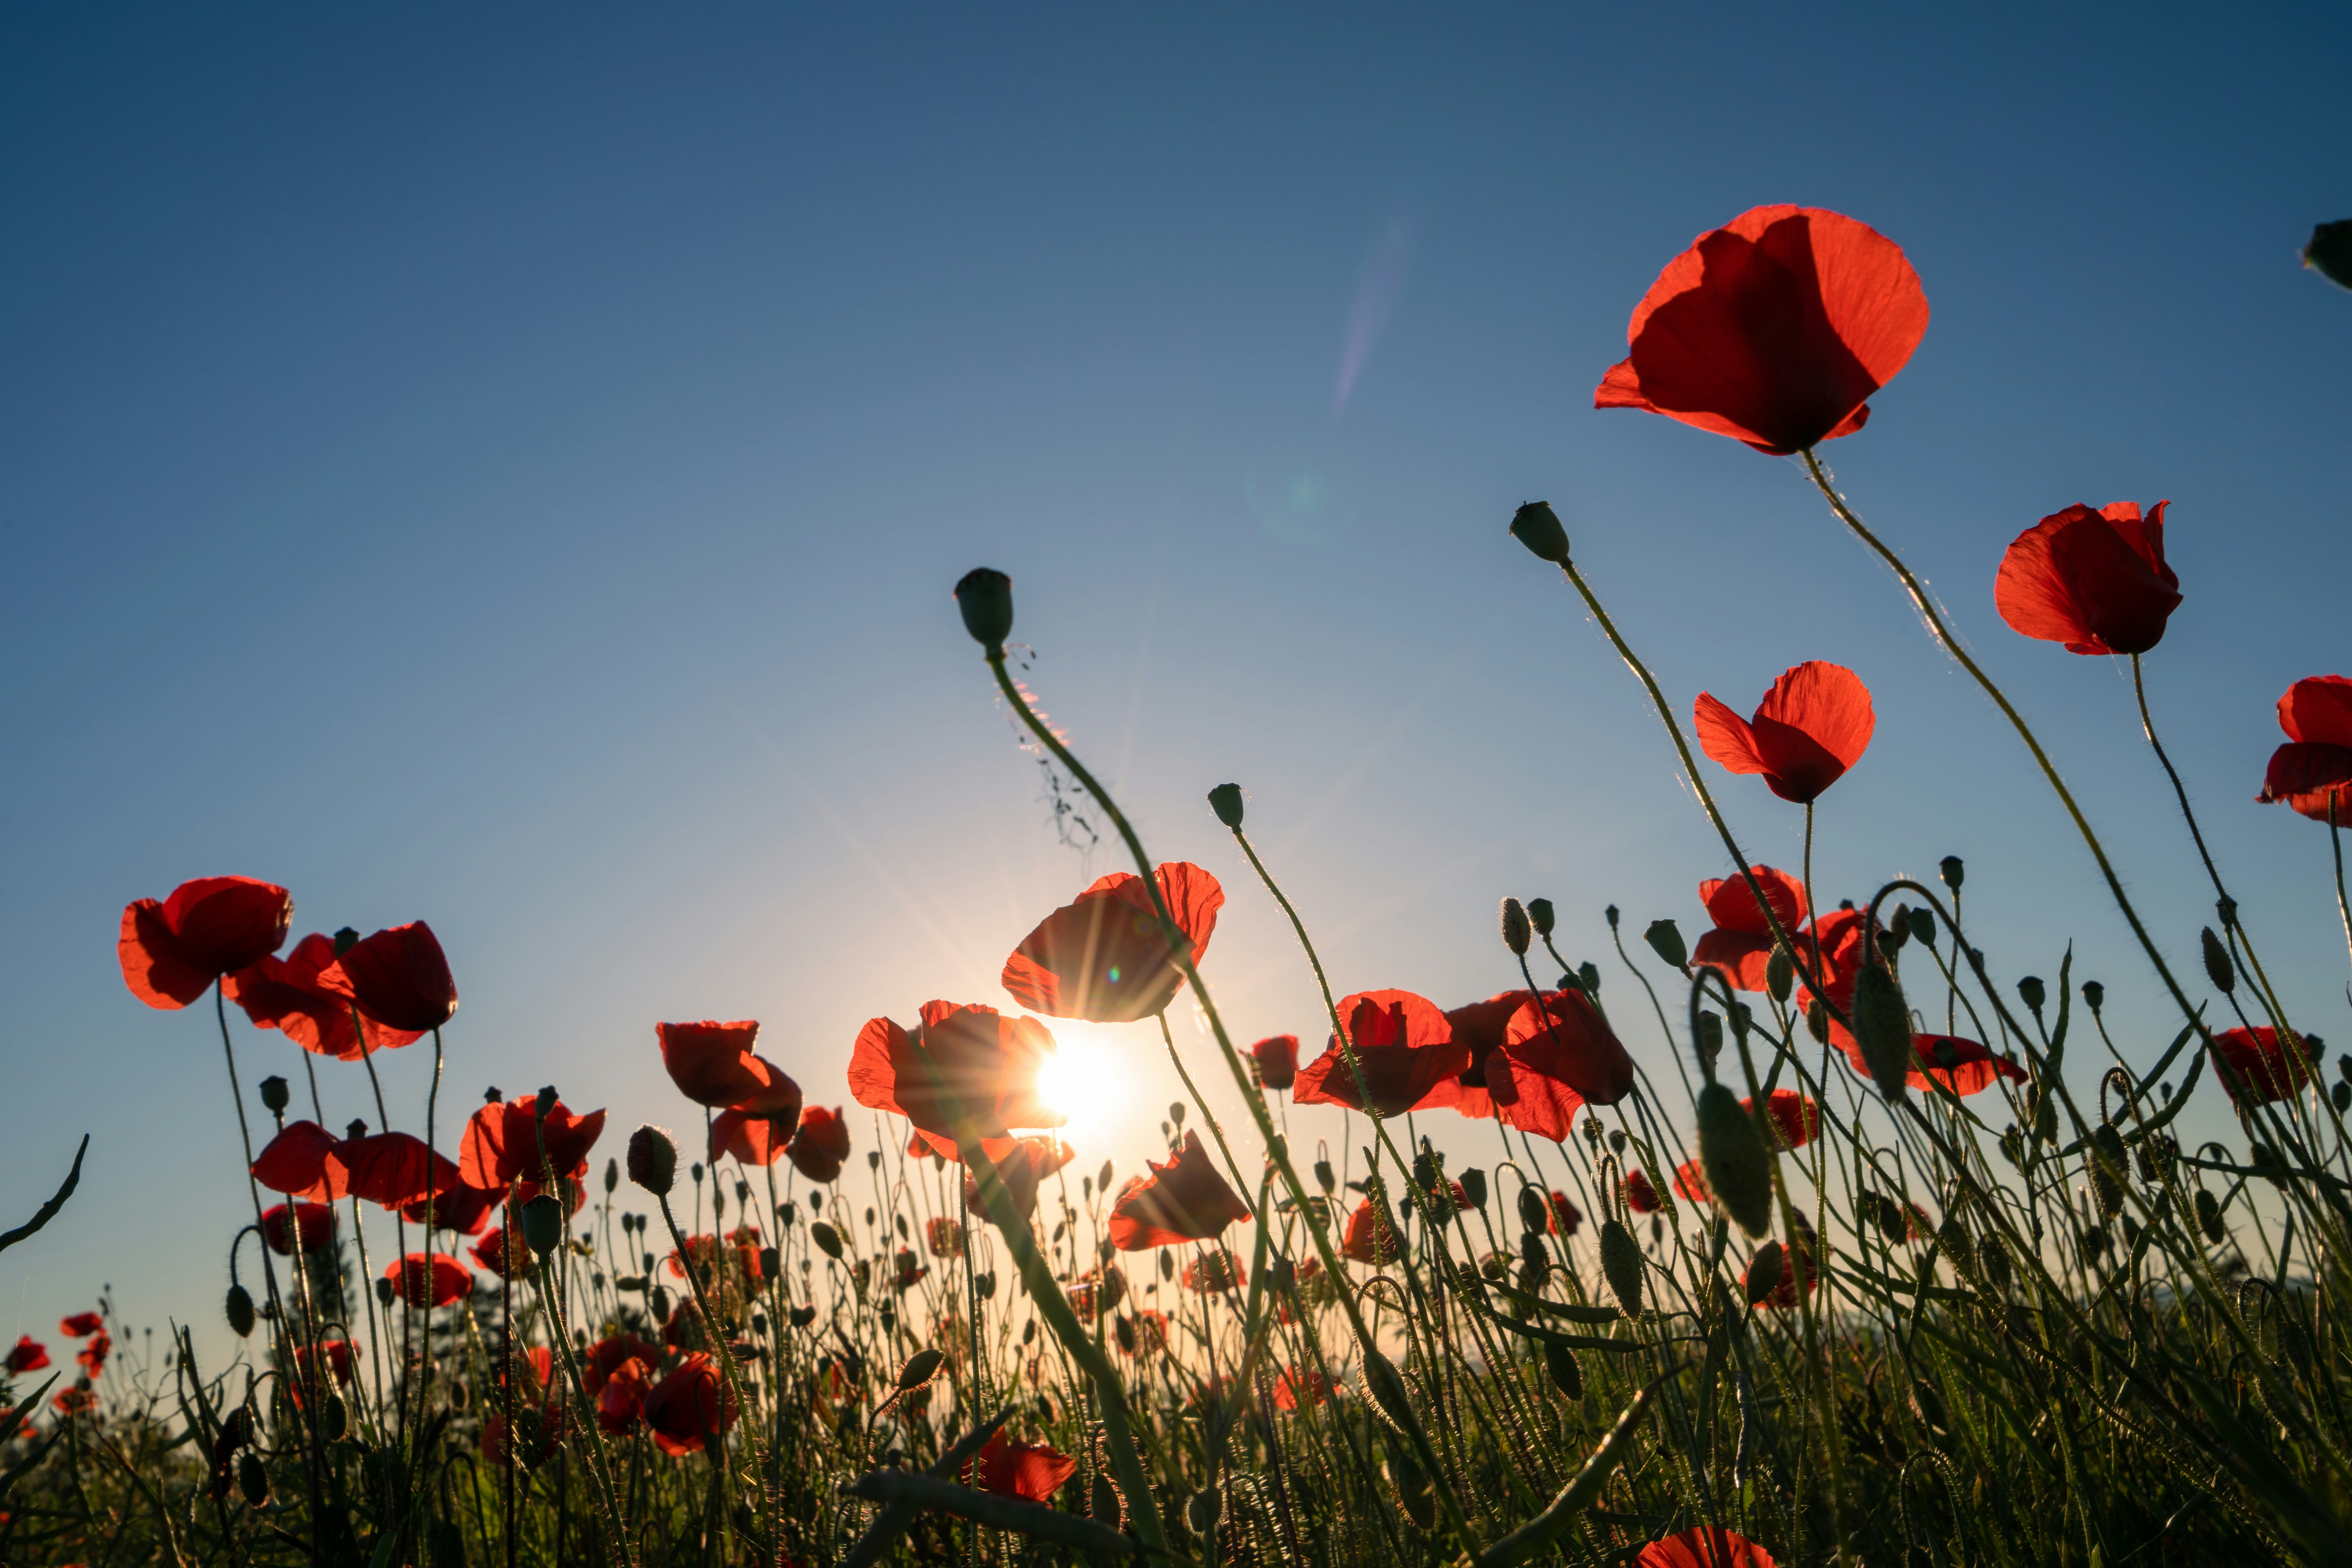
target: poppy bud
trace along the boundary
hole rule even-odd
[[[968,633],[992,654],[1000,651],[1013,625],[1013,609],[1011,593],[1012,578],[1001,572],[983,567],[968,572],[957,584],[953,593]]]
[[[843,1251],[841,1240],[837,1231],[828,1223],[820,1221],[813,1224],[810,1228],[811,1237],[817,1247],[830,1258],[839,1260]]]
[[[1912,909],[1908,914],[1908,928],[1911,937],[1925,945],[1932,947],[1935,942],[1936,923],[1932,911],[1924,908]]]
[[[1330,1194],[1335,1189],[1336,1178],[1332,1164],[1327,1160],[1318,1159],[1314,1164],[1313,1171],[1319,1186],[1325,1194]]]
[[[1571,1349],[1556,1342],[1548,1341],[1543,1343],[1542,1353],[1547,1371],[1556,1389],[1570,1403],[1581,1402],[1583,1391],[1583,1381],[1580,1367]]]
[[[374,1292],[381,1307],[388,1310],[392,1305],[394,1298],[394,1288],[393,1280],[388,1277],[381,1277],[374,1281]]]
[[[1369,1344],[1361,1346],[1363,1357],[1363,1380],[1379,1413],[1400,1433],[1411,1432],[1417,1425],[1402,1375],[1384,1354]]]
[[[341,1440],[348,1428],[348,1408],[341,1394],[330,1393],[324,1402],[320,1425],[322,1437],[329,1442]]]
[[[1688,961],[1687,948],[1675,922],[1670,919],[1661,919],[1652,922],[1643,934],[1643,940],[1662,960],[1676,969],[1685,968]]]
[[[1522,505],[1517,511],[1509,526],[1509,532],[1539,559],[1565,566],[1570,562],[1570,545],[1564,528],[1553,509],[1546,502],[1538,501]]]
[[[782,1260],[780,1249],[773,1247],[766,1247],[760,1250],[759,1257],[762,1278],[772,1279],[780,1275]]]
[[[1532,926],[1524,906],[1515,898],[1505,898],[1501,903],[1500,930],[1502,938],[1507,949],[1516,955],[1524,956],[1532,942]]]
[[[1544,1194],[1532,1185],[1523,1185],[1518,1192],[1517,1202],[1519,1219],[1525,1231],[1539,1234],[1545,1229],[1547,1220],[1547,1204]]]
[[[259,1094],[265,1108],[274,1114],[284,1111],[289,1101],[289,1082],[282,1077],[272,1075],[262,1079],[259,1085]]]
[[[347,926],[333,932],[332,942],[334,954],[339,958],[356,945],[362,938],[355,929]]]
[[[649,1124],[641,1126],[631,1137],[626,1148],[626,1166],[630,1180],[658,1197],[667,1195],[674,1186],[677,1150],[667,1131]]]
[[[1909,1012],[1897,982],[1885,967],[1866,963],[1857,975],[1850,1009],[1850,1025],[1863,1060],[1885,1099],[1891,1103],[1902,1102],[1907,1093],[1907,1077],[1915,1058]]]
[[[1973,1239],[1958,1215],[1948,1215],[1937,1232],[1937,1239],[1943,1253],[1958,1273],[1971,1274],[1975,1271],[1976,1255]]]
[[[1089,1490],[1089,1510],[1092,1520],[1115,1529],[1121,1528],[1124,1522],[1124,1512],[1119,1492],[1106,1474],[1097,1472]],[[1132,1331],[1122,1319],[1122,1347],[1129,1345],[1132,1340]]]
[[[2096,980],[2083,982],[2081,991],[2085,1002],[2095,1016],[2098,1015],[2103,1005],[2105,992],[2104,984]]]
[[[2352,1083],[2338,1081],[2330,1091],[2331,1101],[2339,1114],[2352,1112]]]
[[[2006,1247],[1997,1237],[1989,1236],[1981,1251],[1979,1264],[1987,1281],[1996,1291],[2005,1293],[2012,1279],[2011,1265]]]
[[[1641,1312],[1644,1261],[1639,1246],[1627,1227],[1612,1217],[1602,1224],[1600,1238],[1601,1262],[1604,1277],[1627,1318],[1638,1318]]]
[[[368,1132],[368,1125],[363,1119],[354,1119],[346,1125],[345,1136],[348,1141],[355,1141],[366,1136]]]
[[[1700,1091],[1696,1104],[1701,1159],[1709,1192],[1749,1236],[1761,1236],[1769,1228],[1772,1192],[1770,1160],[1754,1120],[1730,1088],[1712,1082]]]
[[[1808,1004],[1806,1014],[1807,1033],[1817,1044],[1826,1044],[1829,1039],[1829,1015],[1826,1003],[1819,997],[1814,997]]]
[[[1947,856],[1940,860],[1939,865],[1941,879],[1948,888],[1955,891],[1960,889],[1964,878],[1964,864],[1958,856]]]
[[[667,1321],[671,1315],[674,1300],[666,1286],[656,1286],[652,1294],[650,1302],[654,1317],[658,1321]]]
[[[1486,1175],[1482,1170],[1475,1168],[1465,1168],[1458,1176],[1458,1184],[1471,1206],[1483,1211],[1486,1205],[1487,1191]]]
[[[534,1197],[523,1205],[521,1213],[521,1230],[526,1245],[534,1252],[543,1257],[561,1244],[563,1233],[564,1216],[562,1203],[543,1194]]]
[[[2352,219],[2319,224],[2300,254],[2305,268],[2315,269],[2340,287],[2352,289]]]
[[[1223,1499],[1221,1489],[1213,1486],[1195,1492],[1186,1502],[1186,1521],[1195,1534],[1205,1536],[1214,1530],[1223,1513]]]
[[[226,1304],[226,1315],[230,1327],[241,1338],[249,1338],[256,1325],[255,1307],[249,1293],[240,1285],[233,1284],[228,1290]]]
[[[2120,1135],[2112,1123],[2102,1121],[2091,1134],[2094,1156],[2090,1163],[2095,1198],[2103,1218],[2112,1219],[2122,1207],[2123,1193],[2121,1175],[2125,1166],[2125,1152]]]
[[[1577,976],[1582,989],[1588,997],[1596,997],[1601,988],[1601,976],[1596,964],[1589,960],[1578,965]]]
[[[1538,936],[1548,937],[1553,932],[1555,922],[1555,910],[1551,901],[1544,897],[1527,900],[1526,910],[1534,931]],[[1612,929],[1615,923],[1615,907],[1611,905],[1609,913]]]
[[[2200,945],[2205,970],[2215,987],[2226,995],[2234,991],[2235,980],[2234,969],[2229,951],[2210,926],[2200,931]]]
[[[1230,783],[1213,787],[1208,794],[1208,800],[1220,823],[1230,829],[1238,830],[1244,826],[1244,804],[1240,785]]]
[[[2017,984],[2017,992],[2030,1010],[2039,1016],[2046,1000],[2046,986],[2039,976],[2027,975],[2020,979]]]
[[[617,1160],[608,1158],[604,1182],[604,1189],[609,1195],[615,1191],[620,1178],[620,1167]]]
[[[934,1347],[919,1351],[904,1363],[898,1377],[897,1386],[901,1392],[914,1389],[929,1381],[944,1360],[943,1352]]]
[[[257,1509],[262,1507],[268,1496],[268,1484],[265,1469],[256,1455],[248,1448],[240,1454],[237,1466],[237,1477],[239,1489],[248,1505]]]
[[[1723,1043],[1721,1016],[1710,1010],[1702,1010],[1695,1022],[1694,1041],[1696,1052],[1704,1070],[1711,1075],[1714,1064],[1721,1053]]]
[[[2226,1232],[2222,1223],[2221,1204],[2210,1191],[2200,1187],[2195,1193],[2194,1205],[2198,1223],[2210,1243],[2220,1245],[2226,1239]]]
[[[1767,1240],[1753,1255],[1745,1276],[1745,1294],[1748,1305],[1753,1308],[1770,1297],[1781,1282],[1786,1268],[1784,1249],[1778,1240]]]
[[[1543,1232],[1538,1229],[1530,1229],[1523,1232],[1520,1246],[1520,1257],[1523,1267],[1539,1276],[1548,1268],[1548,1258]]]

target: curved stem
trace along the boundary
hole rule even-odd
[[[2336,803],[2336,793],[2331,789],[2329,799],[2329,825],[2334,858],[2335,879],[2340,917],[2346,931],[2348,951],[2352,951],[2352,904],[2347,898],[2343,851]]]

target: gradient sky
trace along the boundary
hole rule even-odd
[[[0,606],[1,987],[8,1047],[0,1222],[31,1210],[91,1131],[83,1188],[47,1234],[0,1259],[0,1331],[45,1334],[109,1280],[131,1321],[214,1324],[245,1185],[211,1009],[152,1013],[123,990],[112,947],[122,904],[225,871],[288,884],[302,931],[430,921],[458,974],[443,1128],[491,1084],[686,1128],[653,1045],[658,1018],[761,1018],[767,1052],[830,1105],[858,1023],[937,996],[1003,1003],[996,971],[1028,926],[1118,858],[1065,848],[948,591],[975,563],[1013,574],[1034,688],[1163,857],[1199,859],[1230,891],[1206,973],[1239,1031],[1318,1034],[1311,976],[1201,797],[1229,777],[1343,988],[1411,987],[1450,1005],[1517,984],[1492,922],[1501,895],[1553,897],[1570,958],[1595,957],[1636,1053],[1666,1070],[1601,922],[1604,904],[1703,929],[1694,887],[1727,868],[1641,695],[1559,582],[1502,531],[1519,501],[1553,500],[1590,575],[1684,710],[1702,688],[1747,710],[1784,666],[1814,657],[1854,667],[1877,697],[1873,750],[1823,802],[1815,880],[1828,901],[1964,855],[1975,926],[1997,972],[2103,978],[2126,1055],[2147,1062],[2175,1027],[2084,854],[2015,741],[1790,464],[1658,417],[1590,406],[1643,289],[1692,237],[1763,202],[1833,206],[1894,237],[1923,274],[1935,321],[1864,433],[1824,449],[1853,501],[1924,573],[2076,783],[2171,954],[2189,969],[2211,903],[2116,665],[2013,637],[1991,610],[1991,574],[2011,536],[2066,503],[2171,500],[2168,547],[2188,599],[2149,664],[2154,702],[2264,956],[2312,1029],[2352,1030],[2322,827],[2252,802],[2292,679],[2345,668],[2352,300],[2295,261],[2313,223],[2352,215],[2343,6],[2074,8],[2027,7],[1121,8],[249,8],[13,6],[0,23]],[[1136,1167],[1173,1079],[1148,1027],[1077,1032],[1098,1096],[1079,1153]],[[1801,816],[1753,781],[1714,778],[1754,853],[1793,865]],[[382,1064],[397,1121],[417,1131],[430,1058],[413,1048]],[[374,1114],[354,1072],[322,1063],[330,1120]],[[235,1021],[247,1084],[299,1053]],[[1453,1118],[1432,1131],[1465,1162],[1488,1146]]]

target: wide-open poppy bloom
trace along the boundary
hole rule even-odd
[[[715,1109],[730,1108],[797,1116],[803,1099],[798,1084],[772,1063],[753,1053],[761,1026],[751,1019],[725,1023],[708,1021],[656,1025],[666,1069],[680,1092],[694,1102]]]
[[[365,1199],[387,1209],[397,1209],[423,1199],[430,1193],[451,1192],[462,1184],[455,1163],[410,1133],[385,1132],[339,1141],[326,1160],[330,1173],[340,1170],[340,1193]]]
[[[714,1440],[737,1421],[739,1410],[717,1364],[707,1352],[698,1352],[687,1355],[679,1366],[656,1384],[645,1396],[640,1415],[664,1452],[682,1457],[703,1449],[706,1433]]]
[[[473,1187],[502,1191],[511,1182],[542,1176],[541,1139],[547,1162],[559,1178],[584,1175],[590,1152],[604,1129],[606,1114],[602,1109],[579,1117],[556,1100],[541,1123],[536,1094],[502,1103],[483,1106],[471,1116],[461,1139],[458,1169],[461,1181]]]
[[[2030,1078],[2022,1067],[1981,1043],[1958,1037],[1916,1033],[1913,1038],[1913,1060],[1905,1079],[1909,1087],[1929,1091],[1940,1086],[1963,1098],[1981,1092],[2003,1079],[2023,1083]],[[1832,1028],[1832,1040],[1845,1054],[1857,1074],[1866,1079],[1871,1076],[1857,1042],[1847,1029]]]
[[[1276,1035],[1259,1040],[1249,1047],[1249,1054],[1255,1064],[1260,1082],[1268,1089],[1286,1091],[1292,1088],[1297,1073],[1299,1040],[1296,1035]]]
[[[1996,607],[2011,628],[2026,637],[2060,643],[2080,655],[2130,655],[2147,652],[2161,641],[2170,612],[2181,602],[2177,574],[2165,563],[2163,546],[2164,500],[2143,518],[2137,504],[2126,501],[2095,510],[2079,502],[2044,519],[2018,536],[2006,552],[1994,585]]]
[[[1129,1022],[1156,1016],[1169,1005],[1184,981],[1144,881],[1130,873],[1112,873],[1095,881],[1071,904],[1055,910],[1022,940],[1005,964],[1000,983],[1024,1006],[1048,1016],[1108,1023]],[[1203,868],[1183,861],[1156,867],[1154,878],[1171,918],[1189,943],[1189,956],[1196,961],[1207,946],[1224,897],[1215,878]]]
[[[650,1362],[637,1356],[625,1357],[602,1378],[592,1393],[596,1401],[596,1417],[599,1428],[607,1436],[623,1436],[635,1429],[652,1384]]]
[[[1001,1427],[983,1446],[978,1457],[978,1480],[982,1489],[1002,1496],[1023,1498],[1034,1502],[1045,1503],[1076,1470],[1076,1461],[1045,1445],[1029,1445],[1009,1436]]]
[[[458,1007],[458,994],[445,952],[427,924],[418,921],[378,931],[358,942],[317,975],[319,986],[349,1000],[364,1015],[395,1029],[423,1034],[446,1024]]]
[[[829,1183],[838,1178],[851,1150],[848,1128],[839,1110],[811,1106],[803,1111],[798,1130],[792,1140],[788,1154],[793,1165],[805,1177],[817,1183]]]
[[[1770,790],[1784,799],[1804,805],[1818,798],[1862,757],[1874,731],[1874,715],[1867,689],[1852,669],[1814,659],[1791,668],[1776,680],[1750,720],[1743,720],[1721,701],[1703,691],[1695,703],[1694,726],[1706,754],[1733,773],[1762,773]]]
[[[1631,1057],[1590,1001],[1580,991],[1563,990],[1523,1001],[1506,1026],[1502,1048],[1489,1058],[1487,1074],[1498,1118],[1507,1124],[1559,1142],[1569,1137],[1577,1111],[1585,1104],[1612,1105],[1632,1090],[1634,1081]]]
[[[1055,1046],[1046,1027],[1034,1019],[1003,1016],[989,1006],[933,1000],[923,1005],[919,1039],[887,1017],[870,1019],[857,1036],[846,1075],[853,1097],[862,1105],[903,1115],[942,1152],[953,1149],[957,1131],[948,1107],[957,1103],[981,1137],[1005,1137],[1013,1127],[1057,1128],[1067,1119],[1037,1099],[1037,1072]]]
[[[2219,1075],[2233,1104],[2265,1103],[2290,1099],[2314,1079],[2311,1061],[2295,1050],[2292,1042],[2273,1027],[2265,1026],[2251,1029],[2240,1027],[2216,1033],[2213,1038],[2226,1069]]]
[[[356,1014],[350,1000],[325,988],[319,978],[335,961],[332,938],[312,932],[283,958],[267,956],[223,977],[226,999],[240,1006],[257,1027],[278,1029],[308,1051],[341,1059],[356,1059],[370,1051],[401,1047],[422,1037],[420,1032],[398,1029],[363,1014]]]
[[[273,1205],[262,1215],[262,1233],[268,1248],[282,1256],[292,1256],[298,1236],[301,1252],[311,1253],[332,1244],[336,1231],[336,1213],[330,1204],[305,1202]]]
[[[1355,993],[1342,999],[1338,1009],[1374,1109],[1383,1115],[1396,1116],[1418,1106],[1448,1079],[1457,1078],[1467,1064],[1468,1047],[1456,1042],[1447,1016],[1424,997],[1400,989]],[[1360,1110],[1367,1110],[1338,1036],[1332,1037],[1324,1053],[1299,1071],[1292,1091],[1295,1102],[1336,1104]]]
[[[2285,803],[2300,814],[2315,820],[2352,824],[2352,681],[2338,674],[2298,679],[2278,701],[2278,720],[2290,742],[2273,752],[2258,801],[2266,804]]]
[[[1820,1121],[1818,1106],[1798,1089],[1774,1089],[1767,1097],[1766,1112],[1787,1149],[1792,1150],[1803,1146],[1818,1135]],[[1752,1099],[1742,1099],[1741,1107],[1752,1114],[1754,1107]]]
[[[1343,1234],[1339,1254],[1349,1260],[1377,1266],[1395,1260],[1401,1240],[1391,1222],[1381,1215],[1381,1206],[1372,1196],[1365,1197],[1350,1215]]]
[[[1507,1064],[1491,1062],[1503,1047],[1505,1033],[1511,1016],[1536,994],[1523,989],[1498,994],[1485,1000],[1446,1010],[1444,1016],[1451,1029],[1454,1043],[1466,1053],[1460,1071],[1433,1087],[1415,1109],[1450,1107],[1465,1117],[1483,1120],[1496,1115],[1496,1086],[1499,1085],[1506,1097],[1511,1094]]]
[[[1759,993],[1766,991],[1769,961],[1775,946],[1766,906],[1792,937],[1800,931],[1809,910],[1801,880],[1777,868],[1758,864],[1748,869],[1765,898],[1760,905],[1744,876],[1702,880],[1697,890],[1715,928],[1701,935],[1692,956],[1695,965],[1716,965],[1728,976],[1736,989]]]
[[[1069,1163],[1076,1154],[1070,1145],[1049,1133],[1017,1138],[1001,1153],[984,1147],[983,1152],[993,1163],[1016,1212],[1026,1215],[1034,1210],[1039,1188],[1044,1178]],[[982,1214],[978,1181],[968,1170],[964,1179],[965,1202],[973,1214]]]
[[[472,1290],[472,1277],[458,1260],[446,1254],[415,1252],[387,1265],[383,1277],[393,1282],[395,1296],[411,1309],[445,1307],[464,1300]]]
[[[1668,264],[1637,307],[1629,324],[1630,356],[1610,370],[1596,390],[1595,406],[1643,408],[1743,442],[1769,454],[1787,455],[1861,429],[1870,415],[1866,400],[1902,369],[1925,332],[1930,312],[1916,274],[1898,247],[1865,225],[1831,211],[1780,205],[1756,207],[1705,236]]]
[[[1698,1526],[1671,1535],[1645,1546],[1635,1560],[1634,1568],[1776,1568],[1775,1561],[1763,1547],[1736,1532],[1717,1527]]]
[[[128,988],[150,1006],[173,1010],[190,1005],[222,976],[246,967],[276,952],[289,935],[293,906],[290,894],[282,887],[247,877],[200,878],[182,884],[163,900],[140,900],[124,908],[117,952]]]
[[[51,1364],[46,1346],[26,1335],[20,1335],[19,1342],[5,1354],[5,1364],[6,1373],[12,1376],[45,1368]]]
[[[287,1124],[262,1151],[250,1168],[257,1182],[267,1189],[298,1198],[329,1201],[346,1195],[345,1171],[331,1160],[341,1142],[315,1121],[302,1120]]]
[[[1197,1131],[1188,1131],[1181,1145],[1167,1163],[1148,1163],[1148,1174],[1129,1179],[1116,1198],[1108,1228],[1109,1237],[1118,1250],[1134,1251],[1209,1238],[1221,1233],[1231,1223],[1250,1218],[1250,1210],[1215,1166]]]

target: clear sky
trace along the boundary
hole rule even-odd
[[[2313,223],[2352,215],[2352,14],[2340,7],[11,7],[0,24],[0,984],[7,1043],[0,1222],[31,1210],[90,1131],[83,1189],[49,1233],[0,1259],[0,1331],[45,1333],[110,1279],[133,1322],[216,1321],[226,1245],[246,1199],[210,1008],[151,1013],[123,990],[112,950],[121,905],[200,874],[248,873],[293,889],[299,931],[429,920],[459,978],[443,1127],[491,1084],[686,1127],[653,1045],[656,1019],[759,1017],[769,1054],[831,1105],[858,1023],[937,997],[994,1002],[1005,951],[1115,858],[1064,848],[948,591],[975,563],[1012,573],[1035,689],[1165,857],[1199,859],[1230,892],[1206,971],[1239,1030],[1318,1035],[1311,977],[1201,798],[1230,777],[1344,989],[1406,986],[1452,1005],[1517,983],[1493,928],[1501,895],[1553,897],[1570,957],[1596,957],[1636,1051],[1666,1070],[1606,944],[1603,905],[1703,929],[1694,887],[1726,867],[1640,694],[1558,581],[1502,532],[1519,501],[1552,500],[1588,572],[1680,705],[1708,689],[1745,712],[1784,666],[1815,657],[1853,666],[1876,693],[1875,743],[1823,803],[1815,879],[1829,901],[1960,853],[1979,937],[1998,972],[2103,978],[2126,1054],[2147,1062],[2173,1028],[2090,866],[2017,743],[1788,463],[1654,416],[1590,406],[1643,289],[1692,237],[1763,202],[1833,206],[1894,237],[1921,271],[1935,320],[1864,433],[1825,448],[1849,496],[1919,570],[2055,749],[2182,965],[2211,906],[2116,666],[2013,637],[1991,610],[1991,574],[2011,536],[2066,503],[2171,500],[2168,547],[2188,596],[2149,667],[2158,711],[2258,942],[2311,1029],[2352,1032],[2322,827],[2252,802],[2291,680],[2345,668],[2352,299],[2295,264]],[[1091,1030],[1080,1157],[1136,1166],[1172,1083],[1154,1037]],[[1753,781],[1716,779],[1757,855],[1793,865],[1801,816]],[[383,1064],[397,1121],[417,1130],[429,1060],[415,1048]],[[247,1084],[299,1053],[236,1020]],[[324,1063],[331,1120],[373,1113],[356,1074]],[[1429,1130],[1466,1162],[1484,1145],[1450,1117]]]

